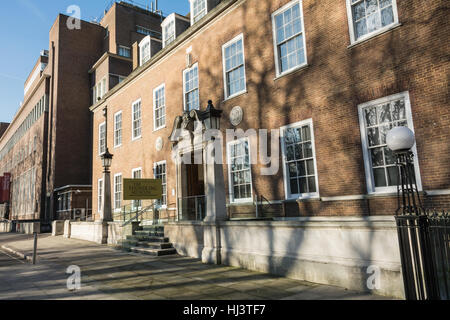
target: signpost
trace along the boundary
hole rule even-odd
[[[162,183],[162,179],[124,179],[123,182],[124,191],[123,200],[152,200],[161,199],[163,191]]]

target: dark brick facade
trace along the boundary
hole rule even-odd
[[[67,21],[69,17],[60,13],[49,31],[49,46],[44,55],[39,58],[27,80],[24,102],[9,127],[0,125],[0,152],[5,149],[14,133],[21,125],[29,113],[42,96],[46,96],[44,113],[39,118],[0,160],[0,169],[7,170],[12,173],[12,198],[14,198],[14,184],[18,185],[18,178],[35,167],[35,186],[33,191],[35,202],[27,207],[25,213],[19,203],[11,206],[12,220],[37,220],[48,222],[57,218],[58,197],[54,190],[70,185],[91,186],[92,117],[88,107],[92,104],[92,80],[88,72],[105,53],[115,55],[119,44],[131,47],[132,42],[145,36],[136,34],[136,23],[149,28],[161,29],[156,21],[160,21],[161,17],[130,5],[115,3],[113,7],[99,24],[81,21],[79,29],[68,28]],[[109,61],[105,72],[126,76],[130,73],[132,60],[116,58]],[[28,153],[28,146],[34,139],[36,144],[32,152]],[[106,25],[110,35],[105,37],[106,33]]]

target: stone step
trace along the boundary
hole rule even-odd
[[[145,241],[150,242],[167,243],[169,242],[169,238],[165,237],[152,236],[140,235],[127,235],[126,239],[129,240]]]
[[[145,225],[140,227],[140,230],[147,231],[155,231],[164,232],[164,226],[162,225]]]
[[[162,256],[167,255],[176,254],[176,250],[174,248],[164,249],[155,249],[140,247],[131,247],[130,250],[132,252],[137,253],[154,256]]]
[[[139,241],[138,241],[135,246],[140,247],[155,249],[171,249],[173,248],[173,244],[171,243],[157,242]]]
[[[164,232],[150,231],[135,231],[135,233],[133,234],[140,236],[149,236],[164,237]]]
[[[128,239],[122,241],[122,246],[137,246],[139,242],[138,240]]]

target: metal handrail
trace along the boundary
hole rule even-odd
[[[150,205],[141,209],[137,208],[137,210],[133,212],[131,210],[127,212],[125,208],[129,207],[132,208],[135,206],[132,204],[124,206],[124,210],[121,210],[120,215],[123,219],[124,223],[123,221],[122,227],[128,225],[134,221],[138,222],[140,218],[144,213],[151,212],[149,211],[155,212],[156,209],[155,202]],[[127,214],[129,213],[130,217],[127,221]]]

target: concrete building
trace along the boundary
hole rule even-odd
[[[89,108],[93,101],[99,98],[128,75],[132,69],[131,44],[141,39],[150,33],[160,37],[162,16],[123,2],[118,2],[113,4],[106,15],[97,23],[82,21],[60,14],[56,19],[49,33],[49,49],[42,51],[24,86],[24,100],[11,123],[5,130],[2,124],[0,132],[4,131],[0,138],[0,172],[12,174],[11,187],[10,219],[16,222],[16,231],[48,231],[52,220],[68,218],[67,211],[74,215],[81,210],[91,211],[92,201],[67,202],[66,196],[77,199],[77,191],[91,189],[91,180],[92,118]]]
[[[449,29],[444,1],[423,2],[381,1],[345,1],[279,0],[275,1],[235,0],[214,1],[191,0],[190,25],[180,15],[170,15],[163,23],[163,47],[159,52],[151,37],[133,46],[133,73],[93,104],[93,152],[92,157],[93,217],[100,217],[103,189],[101,156],[107,148],[114,156],[111,168],[112,208],[119,217],[125,211],[137,207],[142,211],[158,209],[158,216],[150,215],[148,223],[165,222],[165,232],[180,253],[201,258],[206,262],[224,263],[320,283],[325,283],[400,297],[404,295],[394,214],[397,208],[395,162],[385,143],[385,135],[391,127],[401,125],[410,127],[416,134],[415,160],[416,178],[426,205],[444,207],[450,205],[450,154],[448,150],[449,133],[448,74]],[[200,158],[204,157],[209,142],[196,141],[193,122],[201,117],[211,99],[215,108],[221,110],[220,130],[225,138],[227,129],[267,129],[276,142],[268,149],[281,152],[271,164],[262,163],[257,151],[258,139],[252,136],[222,142],[224,164],[187,164],[179,159],[195,150],[200,150]],[[158,178],[163,180],[164,197],[155,204],[123,201],[123,178]],[[173,134],[177,128],[192,128],[187,146],[183,150]],[[370,287],[366,281],[375,267],[379,271],[381,286]],[[109,222],[109,238],[121,233],[116,222]],[[274,174],[265,175],[260,171],[272,165],[279,168]],[[94,240],[94,232],[85,233],[84,238]]]

